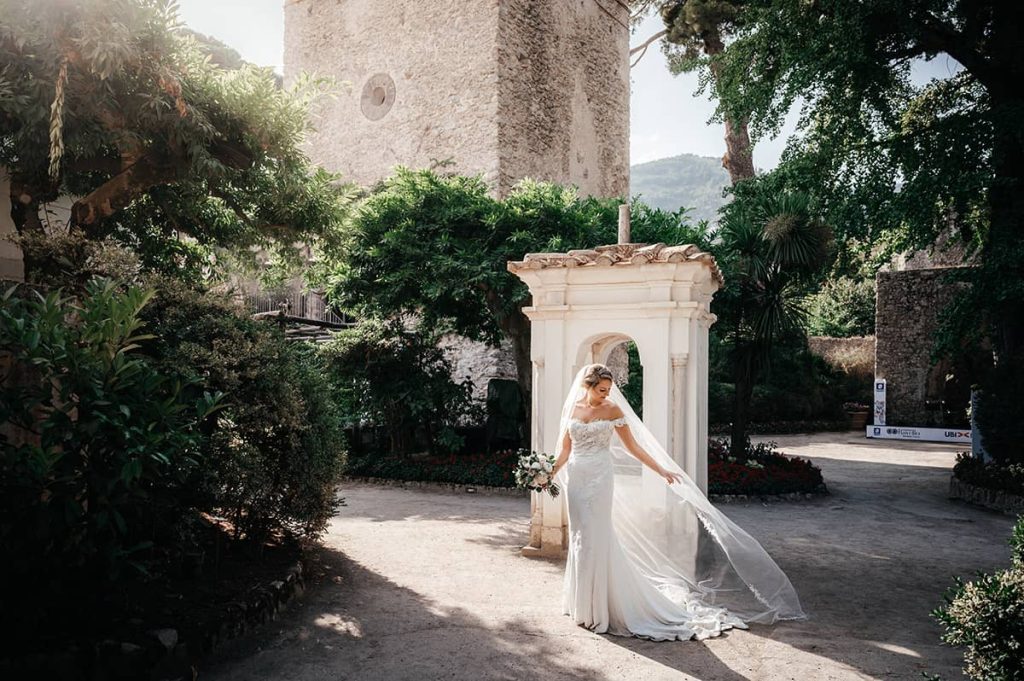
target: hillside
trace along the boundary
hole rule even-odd
[[[683,206],[692,208],[691,215],[696,219],[714,220],[717,216],[717,209],[726,201],[721,195],[722,189],[729,184],[728,172],[722,167],[720,159],[686,154],[631,166],[631,194],[649,205],[668,210],[676,210]]]

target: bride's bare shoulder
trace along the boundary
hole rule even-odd
[[[608,412],[609,418],[615,419],[622,418],[624,414],[623,410],[617,405],[612,405]]]

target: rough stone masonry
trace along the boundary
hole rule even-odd
[[[432,0],[428,4],[417,0],[287,0],[285,4],[285,78],[290,84],[303,70],[336,78],[342,85],[338,98],[322,100],[315,112],[317,128],[307,148],[314,161],[366,186],[388,176],[397,164],[420,168],[451,160],[450,171],[482,175],[500,197],[523,177],[578,185],[584,194],[603,196],[629,195],[629,9],[626,0]]]

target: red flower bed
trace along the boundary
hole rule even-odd
[[[786,455],[776,450],[776,443],[770,442],[751,445],[745,457],[735,458],[729,455],[728,440],[713,440],[709,441],[708,462],[709,492],[713,494],[747,494],[751,495],[782,494],[797,492],[825,492],[826,488],[819,468],[806,459]]]

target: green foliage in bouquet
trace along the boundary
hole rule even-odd
[[[554,498],[558,496],[561,490],[559,486],[551,479],[550,472],[557,461],[553,455],[541,453],[526,449],[519,449],[518,454],[518,460],[515,472],[515,478],[517,487],[540,492],[546,491]]]

